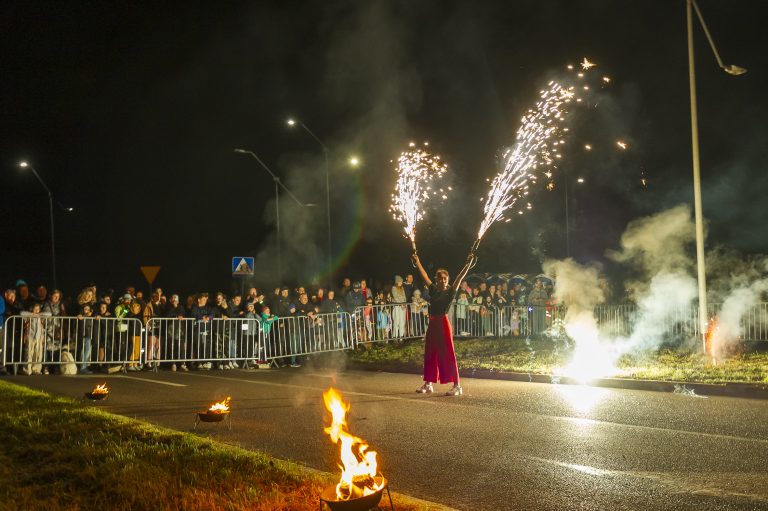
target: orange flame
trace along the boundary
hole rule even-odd
[[[229,395],[226,399],[220,402],[216,403],[209,408],[208,413],[225,413],[229,412],[230,408],[229,406],[231,397],[230,399]]]
[[[94,387],[91,393],[95,395],[98,394],[107,394],[109,393],[109,389],[107,387],[105,382],[104,384],[98,385]]]
[[[719,321],[717,317],[713,317],[709,320],[705,335],[705,353],[711,358],[713,362],[716,362],[714,354],[720,339],[720,334]]]
[[[332,387],[323,394],[325,406],[332,413],[332,424],[324,429],[334,443],[340,443],[340,453],[341,463],[339,467],[342,471],[340,481],[336,487],[336,495],[339,500],[347,500],[355,493],[362,490],[362,496],[369,495],[379,491],[383,486],[382,478],[376,478],[377,470],[376,451],[370,451],[367,443],[363,440],[350,434],[346,429],[346,413],[349,409],[349,403],[344,402],[340,393]]]

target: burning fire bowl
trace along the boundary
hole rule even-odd
[[[85,392],[85,397],[86,397],[91,400],[96,401],[103,400],[107,398],[108,397],[108,393],[103,393]]]
[[[336,484],[332,485],[325,488],[322,493],[320,499],[323,503],[324,501],[331,511],[367,511],[377,507],[388,485],[387,480],[382,476],[376,476],[375,481],[381,484],[381,488],[372,494],[363,496],[362,491],[353,485],[353,494],[349,499],[343,500],[339,500],[336,494]]]
[[[200,421],[205,422],[219,422],[223,421],[230,412],[228,411],[216,412],[212,412],[206,411],[204,412],[197,412],[198,417]]]

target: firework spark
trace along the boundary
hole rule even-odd
[[[627,143],[620,140],[616,142],[617,146],[621,148],[622,150],[626,150],[628,146],[628,144]]]
[[[504,168],[494,179],[484,204],[484,215],[473,250],[476,249],[489,227],[498,220],[503,219],[506,211],[516,205],[517,201],[528,194],[530,184],[536,181],[536,172],[542,172],[545,176],[556,159],[561,157],[556,148],[561,143],[559,139],[550,147],[547,142],[564,130],[553,120],[562,120],[567,112],[565,107],[574,97],[573,87],[567,89],[554,81],[549,83],[549,88],[541,92],[539,101],[522,119],[521,125],[517,132],[514,146],[504,154],[505,160]],[[519,209],[517,213],[522,214],[523,209]]]
[[[407,151],[402,152],[397,162],[397,169],[398,177],[390,208],[394,219],[403,224],[405,236],[410,240],[415,251],[416,224],[422,219],[424,214],[423,207],[426,200],[432,195],[443,199],[447,197],[445,189],[435,187],[435,183],[443,176],[448,166],[441,161],[440,156],[432,154],[425,149],[416,147],[415,143],[411,142]],[[425,141],[423,147],[429,146]]]
[[[596,66],[597,65],[591,62],[585,57],[581,63],[581,65],[584,70],[588,70],[592,67]]]

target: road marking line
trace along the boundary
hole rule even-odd
[[[162,381],[129,376],[120,375],[122,376],[115,376],[115,378],[128,379],[142,382],[159,384],[177,387],[188,387],[188,384],[182,384]]]
[[[558,466],[595,476],[622,476],[655,481],[692,494],[698,494],[722,497],[739,497],[764,502],[768,499],[768,495],[756,493],[750,493],[727,488],[729,483],[725,473],[715,478],[715,486],[710,482],[712,474],[708,474],[707,482],[702,484],[702,482],[693,480],[696,473],[681,474],[662,472],[623,471],[617,470],[601,469],[585,465],[573,464],[550,459],[527,455],[522,457],[530,460]],[[742,474],[735,474],[736,481],[742,478]]]
[[[189,374],[189,376],[196,376],[205,378],[218,379],[230,381],[238,381],[247,383],[281,387],[293,388],[305,390],[309,390],[322,392],[328,389],[325,386],[321,387],[271,382],[267,382],[259,380],[252,380],[240,378],[234,378],[221,376],[198,374]],[[432,400],[421,398],[408,398],[400,396],[385,395],[355,391],[343,390],[344,394],[368,397],[383,398],[389,400],[416,402],[421,402],[434,405],[440,404]],[[320,376],[331,377],[327,375]]]
[[[636,429],[707,437],[711,438],[751,442],[768,444],[768,439],[753,438],[712,433],[700,432],[641,425],[565,416],[551,415],[521,411],[517,414],[568,422],[574,422],[578,424],[590,424],[600,426],[615,426]],[[461,404],[455,400],[447,399],[433,399],[422,397],[408,397],[387,395],[345,390],[343,394],[380,398],[397,401],[417,402],[426,404],[444,406],[458,406],[471,407],[486,410],[487,407],[465,403]],[[263,381],[202,374],[188,373],[188,376],[195,376],[264,385],[325,392],[326,387],[320,387]]]

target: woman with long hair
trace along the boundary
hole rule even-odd
[[[438,382],[442,384],[453,383],[453,387],[445,394],[449,396],[459,396],[464,392],[461,386],[454,348],[452,331],[449,318],[447,314],[451,304],[455,298],[459,285],[466,275],[470,268],[474,266],[477,257],[472,253],[468,256],[466,264],[460,271],[453,284],[449,284],[449,275],[446,269],[441,268],[437,269],[434,282],[430,279],[420,261],[418,255],[414,252],[412,259],[429,289],[430,300],[429,313],[429,321],[425,338],[423,385],[417,389],[417,393],[430,393],[434,391],[433,384]]]

